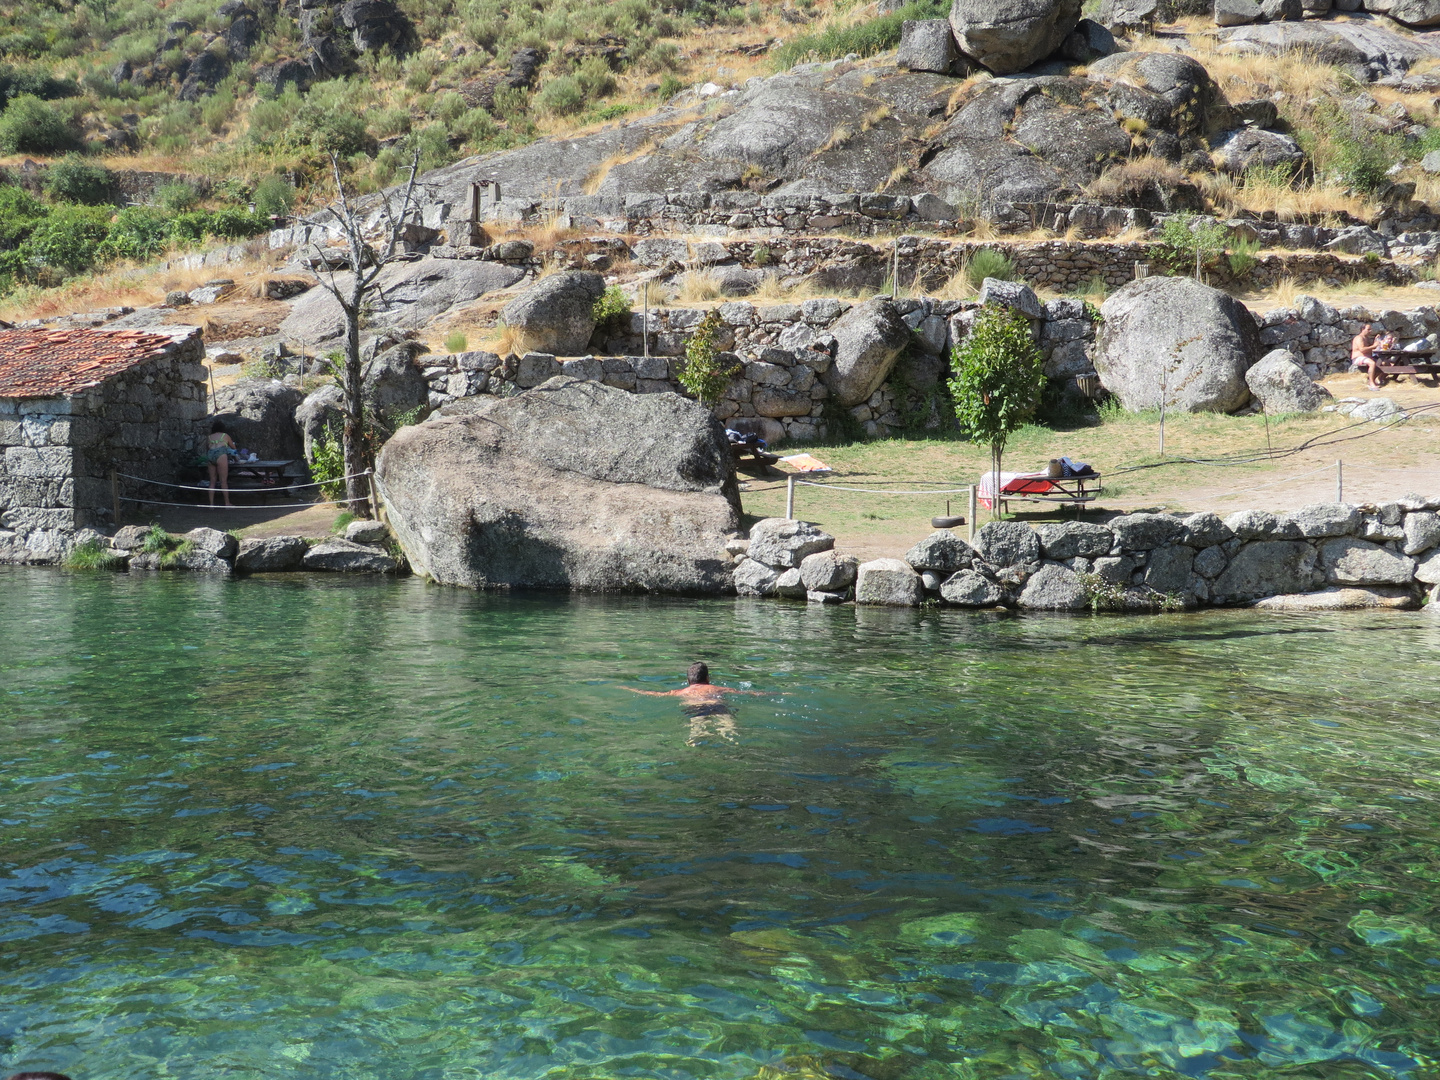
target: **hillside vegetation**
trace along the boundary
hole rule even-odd
[[[582,130],[656,107],[694,81],[737,82],[802,58],[876,52],[896,45],[902,19],[940,10],[935,0],[882,17],[819,0],[748,2],[605,0],[381,0],[365,5],[368,21],[347,25],[346,5],[301,7],[298,0],[49,0],[0,5],[0,294],[50,286],[100,266],[151,259],[167,250],[256,235],[270,227],[270,217],[331,197],[330,157],[337,154],[348,185],[363,192],[393,182],[416,148],[427,170],[478,153],[521,146],[547,134]],[[117,180],[126,169],[175,174],[138,198]],[[27,158],[52,167],[36,171]]]

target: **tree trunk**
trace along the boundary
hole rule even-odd
[[[1001,478],[1001,468],[1003,452],[1003,444],[991,443],[991,458],[994,498],[992,502],[992,520],[1000,520],[1002,514],[1000,497],[1003,486]]]
[[[344,410],[343,451],[348,510],[358,518],[371,517],[366,479],[362,474],[369,465],[365,460],[363,418],[363,386],[360,350],[359,303],[347,311],[346,352],[343,373]]]

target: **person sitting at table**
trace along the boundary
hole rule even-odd
[[[1351,351],[1351,371],[1365,371],[1367,375],[1367,383],[1372,390],[1382,388],[1377,380],[1378,373],[1378,363],[1373,356],[1373,352],[1381,345],[1374,337],[1374,329],[1372,324],[1365,324],[1352,340]]]
[[[209,476],[209,503],[214,506],[217,477],[220,489],[224,492],[226,506],[233,506],[230,497],[228,485],[229,458],[236,456],[235,443],[219,420],[212,422],[208,445],[207,460]]]

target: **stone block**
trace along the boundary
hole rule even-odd
[[[1359,538],[1345,537],[1328,540],[1320,546],[1320,561],[1329,583],[1339,585],[1408,584],[1414,580],[1415,560]]]
[[[35,447],[14,446],[4,449],[4,467],[6,472],[15,477],[64,479],[70,475],[73,467],[73,451],[68,447]]]
[[[755,389],[751,396],[751,403],[757,415],[767,417],[777,418],[809,415],[813,406],[813,402],[808,393],[764,387]]]
[[[992,607],[1002,602],[1004,593],[1000,585],[976,570],[961,570],[941,583],[940,594],[943,600],[953,605],[965,607]]]
[[[593,357],[582,357],[561,362],[561,374],[588,381],[599,382],[603,380],[605,374],[604,367],[601,361]]]
[[[764,563],[747,557],[739,561],[733,576],[734,584],[738,595],[749,597],[764,597],[773,595],[779,573]]]
[[[857,569],[857,575],[855,596],[856,604],[917,607],[923,599],[923,587],[920,576],[906,563],[898,559],[883,558],[860,564]]]
[[[530,352],[525,354],[519,359],[514,380],[515,384],[523,389],[528,389],[537,386],[560,373],[560,366],[554,355]]]
[[[1017,601],[1019,607],[1033,610],[1064,611],[1080,610],[1088,606],[1088,601],[1078,577],[1072,570],[1057,563],[1047,563],[1028,579]]]

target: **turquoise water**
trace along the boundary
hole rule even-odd
[[[0,1069],[54,1068],[85,1078],[256,1076],[287,1078],[775,1077],[1429,1077],[1440,1058],[1440,807],[1440,621],[1417,615],[1022,618],[751,603],[490,597],[402,582],[292,576],[243,582],[5,569],[0,583]],[[736,700],[736,741],[689,728],[673,701],[631,695],[621,687],[670,688],[691,658],[709,658],[718,681],[762,691]]]

